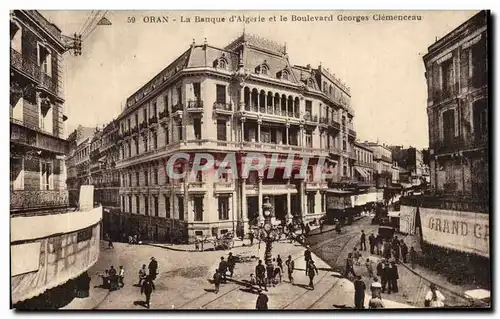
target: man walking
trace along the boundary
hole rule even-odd
[[[370,234],[368,240],[369,240],[370,250],[370,254],[374,254],[375,240],[375,238],[373,234],[374,233]]]
[[[228,264],[224,259],[224,257],[221,257],[221,260],[219,264],[219,271],[221,275],[224,282],[226,281],[227,277],[227,272]]]
[[[293,276],[294,266],[294,262],[291,257],[291,255],[289,255],[287,260],[286,263],[288,274],[288,278],[291,284],[292,283],[293,285],[294,281]]]
[[[274,286],[274,270],[275,266],[273,262],[270,262],[270,263],[266,265],[267,275],[267,282],[271,287],[271,285]]]
[[[347,258],[346,260],[346,264],[345,277],[348,277],[349,274],[352,274],[353,276],[357,276],[356,275],[354,271],[354,261],[352,255],[352,253],[349,253]]]
[[[366,251],[366,236],[364,232],[364,230],[361,231],[360,244],[360,250]]]
[[[148,266],[150,279],[153,280],[155,280],[157,275],[158,265],[157,261],[156,261],[155,257],[151,257],[151,260]]]
[[[377,265],[377,276],[381,277],[380,278],[382,292],[385,292],[386,279],[385,272],[385,261],[383,258]]]
[[[363,309],[364,307],[364,303],[366,286],[364,282],[361,280],[361,276],[357,275],[359,276],[356,276],[356,280],[354,282],[355,293],[354,298],[355,308],[359,309]]]
[[[401,239],[401,252],[403,263],[407,263],[408,255],[408,247],[405,242]]]
[[[398,291],[398,286],[397,281],[399,277],[397,266],[395,261],[392,261],[387,269],[387,277],[389,286],[388,290],[388,294],[392,292],[397,293]]]
[[[268,308],[268,296],[264,293],[263,293],[262,289],[259,289],[259,295],[256,302],[256,310],[267,310]]]
[[[143,294],[144,293],[146,297],[146,306],[149,310],[150,307],[151,301],[151,295],[153,291],[154,289],[155,291],[155,286],[153,280],[151,276],[147,276],[143,283],[141,287],[141,294]]]
[[[125,273],[123,266],[119,266],[118,280],[118,284],[122,287],[124,287],[124,271]]]
[[[229,254],[228,258],[227,263],[231,278],[233,277],[234,270],[236,262],[236,258],[232,255],[232,252],[229,252]]]
[[[249,234],[250,246],[253,246],[254,236],[253,232],[250,231]]]
[[[314,283],[313,281],[316,274],[318,274],[318,270],[315,265],[313,260],[311,258],[306,265],[306,273],[310,279],[309,286],[310,287],[314,290]]]
[[[257,283],[259,286],[260,289],[263,285],[265,287],[263,288],[267,291],[266,281],[265,277],[266,269],[262,263],[262,260],[259,260],[258,264],[255,268],[255,274],[257,279]]]

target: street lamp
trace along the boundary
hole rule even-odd
[[[269,201],[269,197],[264,197],[264,203],[262,206],[263,215],[264,219],[263,225],[260,225],[260,230],[259,239],[265,243],[265,256],[264,254],[265,264],[267,265],[271,264],[272,260],[272,243],[278,239],[279,235],[276,229],[273,225],[274,210],[272,205]]]

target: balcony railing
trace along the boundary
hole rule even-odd
[[[232,104],[230,103],[226,103],[216,102],[213,104],[214,110],[227,111],[232,111]]]
[[[67,140],[61,139],[46,132],[45,132],[39,128],[31,126],[24,122],[13,119],[11,119],[10,140],[13,142],[48,151],[58,154],[67,154],[69,148],[69,144]]]
[[[340,131],[341,127],[340,123],[334,120],[330,120],[330,122],[328,123],[330,127],[333,127],[331,128],[338,130],[336,131]]]
[[[219,182],[214,182],[214,187],[215,191],[232,191],[234,187],[234,185],[232,181],[225,182],[223,181],[217,181]]]
[[[22,55],[21,53],[11,48],[11,66],[33,78],[40,86],[57,95],[57,83],[52,77],[47,74],[45,74],[35,62]]]
[[[155,124],[158,123],[158,119],[156,115],[149,118],[149,125]]]
[[[172,111],[173,113],[177,112],[181,112],[185,109],[184,108],[182,103],[179,103],[173,106],[172,107]]]
[[[469,150],[477,148],[482,148],[487,147],[488,143],[488,137],[487,133],[485,134],[479,134],[474,138],[468,140],[464,140],[463,138],[456,137],[445,140],[447,141],[442,140],[432,144],[432,148],[434,149],[435,154],[446,153],[457,152],[461,150]]]
[[[283,116],[284,117],[295,118],[299,119],[301,115],[297,112],[282,110],[279,108],[275,109],[271,106],[264,107],[264,106],[260,107],[255,105],[251,105],[245,104],[245,108],[244,106],[245,111],[254,112],[258,112],[271,115]]]
[[[168,115],[168,111],[166,108],[165,110],[160,112],[159,115],[159,119],[161,120],[168,117],[169,113]]]
[[[203,101],[199,100],[190,100],[192,101],[188,101],[187,110],[190,111],[203,111]]]
[[[349,129],[348,132],[349,136],[355,139],[357,134],[356,133],[353,129]]]
[[[317,115],[305,114],[304,116],[304,120],[310,122],[318,122],[318,117]]]
[[[39,209],[47,209],[65,207],[69,206],[68,194],[68,190],[15,190],[11,191],[10,204],[10,209],[18,211],[30,210]]]

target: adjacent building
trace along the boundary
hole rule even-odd
[[[429,149],[431,194],[414,198],[406,198],[402,207],[402,219],[413,220],[417,211],[424,242],[432,248],[429,253],[436,252],[436,260],[452,263],[455,274],[461,273],[470,281],[471,276],[490,278],[488,259],[490,255],[489,226],[489,206],[490,200],[489,187],[490,173],[489,169],[488,126],[489,113],[488,86],[488,22],[489,12],[481,11],[470,19],[430,46],[423,59],[428,90],[427,110],[429,123]],[[408,232],[414,231],[414,223],[408,222]]]
[[[314,174],[316,166],[334,171],[333,183],[352,179],[355,157],[353,143],[356,136],[352,123],[354,112],[350,104],[350,90],[323,67],[299,66],[291,64],[285,46],[245,33],[225,47],[194,43],[182,54],[129,98],[126,107],[117,119],[119,159],[116,166],[120,173],[120,203],[123,232],[157,240],[180,241],[193,240],[195,236],[218,236],[230,231],[243,235],[262,218],[262,203],[267,196],[274,207],[277,219],[283,222],[295,218],[310,220],[324,216],[326,209],[326,192],[329,186],[321,174]],[[176,161],[173,170],[178,174],[192,172],[194,154],[201,152],[210,153],[215,159],[215,170],[222,165],[227,154],[235,154],[237,161],[231,172],[217,178],[211,173],[189,174],[180,179],[172,179],[167,164],[172,157],[182,153],[189,154],[188,159]],[[285,177],[283,168],[277,167],[274,176],[269,175],[269,164],[243,179],[240,173],[247,157],[252,153],[261,153],[269,162],[274,154],[279,161],[291,158],[294,162],[293,172],[298,172],[303,159],[307,159],[307,175],[303,178]]]
[[[374,168],[376,183],[377,181],[377,187],[382,188],[391,186],[393,179],[393,163],[391,150],[385,144],[381,144],[377,142],[368,142],[366,141],[360,144],[365,147],[370,148],[373,152],[373,161],[375,164],[375,170]]]
[[[354,150],[356,157],[356,161],[354,164],[354,177],[358,185],[362,185],[375,186],[375,177],[377,172],[376,168],[376,164],[374,161],[373,150],[369,147],[358,142],[354,143]]]
[[[423,152],[413,147],[405,148],[402,146],[390,146],[392,153],[392,157],[399,167],[405,169],[405,173],[407,172],[409,174],[408,179],[405,175],[405,182],[412,186],[418,186],[426,182],[428,175],[428,166],[424,164]]]
[[[64,99],[62,95],[62,56],[66,49],[61,39],[61,30],[35,10],[14,10],[10,17],[10,176],[10,212],[11,302],[15,308],[56,308],[74,296],[76,282],[97,260],[99,253],[99,225],[102,214],[101,208],[89,208],[76,210],[69,205],[68,192],[66,188],[66,174],[65,157],[69,146],[64,137]]]

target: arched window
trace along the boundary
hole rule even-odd
[[[310,77],[307,82],[307,86],[313,88],[314,86],[314,82]]]
[[[223,58],[220,58],[219,61],[219,68],[226,69],[227,65],[227,61]]]
[[[282,73],[282,77],[281,75],[282,80],[289,80],[289,74],[287,70],[283,70]]]
[[[262,74],[260,75],[268,75],[268,73],[269,69],[268,69],[267,65],[263,64],[261,67],[260,73]]]

